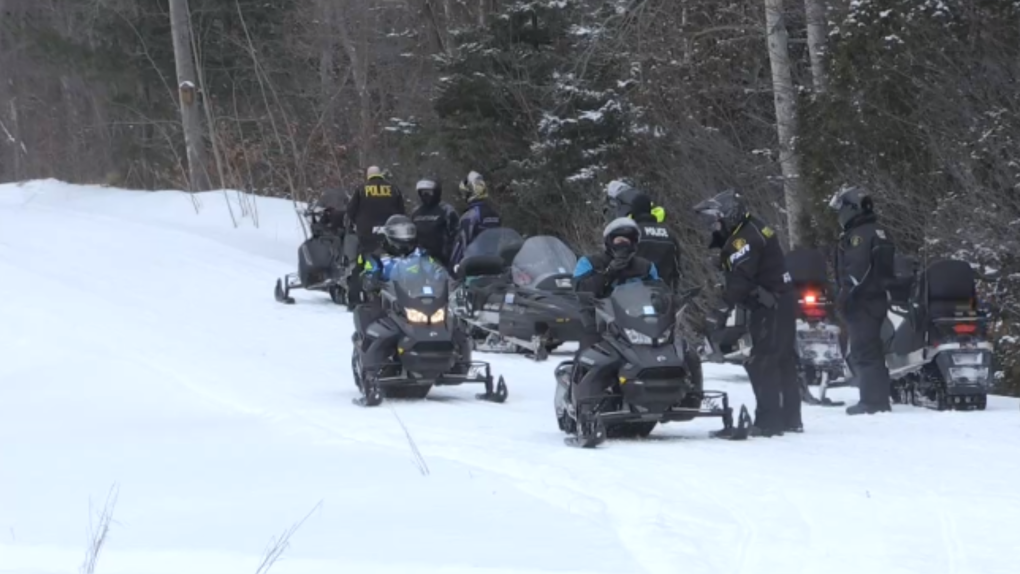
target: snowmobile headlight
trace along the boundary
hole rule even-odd
[[[633,329],[623,329],[627,337],[632,344],[641,345],[651,345],[654,340],[650,337]]]
[[[438,309],[430,318],[430,323],[435,324],[440,323],[445,321],[445,309]]]
[[[414,323],[428,323],[429,319],[428,315],[420,311],[413,309],[405,309],[406,316],[409,322]]]

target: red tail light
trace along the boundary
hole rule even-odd
[[[954,332],[958,334],[973,334],[977,332],[977,325],[972,323],[958,323],[953,326]]]
[[[817,295],[811,292],[803,294],[803,301],[805,305],[817,305]]]

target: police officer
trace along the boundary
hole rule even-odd
[[[385,223],[393,215],[405,215],[404,198],[400,190],[385,178],[379,167],[371,165],[366,172],[366,181],[364,185],[353,192],[347,206],[348,222],[354,226],[358,242],[358,264],[363,265],[367,256],[374,254],[381,248]],[[352,310],[362,298],[360,268],[349,277],[348,309]]]
[[[891,411],[890,400],[890,376],[885,360],[881,336],[881,329],[889,308],[887,291],[889,282],[895,278],[894,268],[895,248],[890,234],[877,220],[870,194],[864,187],[844,187],[834,194],[829,205],[836,213],[842,231],[836,251],[835,269],[838,289],[837,308],[847,327],[850,345],[849,363],[859,390],[859,402],[845,409],[848,415],[869,414]]]
[[[756,397],[756,413],[751,435],[768,437],[782,435],[784,431],[803,432],[800,391],[797,375],[797,361],[795,343],[797,297],[786,268],[785,255],[773,228],[765,222],[749,213],[739,193],[734,190],[727,190],[693,207],[712,227],[712,240],[708,248],[721,250],[720,262],[724,274],[725,284],[722,296],[726,308],[717,310],[709,319],[709,323],[724,324],[731,309],[739,305],[751,311],[749,329],[752,339],[752,350],[745,367]]]
[[[668,228],[663,224],[658,222],[652,212],[653,207],[651,199],[643,193],[637,193],[630,202],[628,215],[638,226],[641,232],[641,237],[638,244],[637,255],[654,263],[661,279],[669,285],[674,292],[679,288],[680,273],[679,268],[679,247],[676,240]]]
[[[459,263],[467,246],[484,230],[502,226],[501,216],[489,200],[487,184],[479,172],[471,171],[466,178],[460,185],[460,190],[468,206],[461,216],[458,227],[458,234],[449,263],[453,265]]]
[[[413,211],[411,217],[417,228],[417,239],[420,246],[431,256],[438,260],[445,266],[449,267],[449,262],[459,229],[459,216],[453,207],[447,203],[442,201],[442,187],[439,181],[435,179],[421,179],[416,186],[416,191],[421,202],[420,206]]]

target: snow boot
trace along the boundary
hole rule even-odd
[[[778,436],[783,436],[784,432],[782,429],[770,427],[762,427],[755,425],[750,428],[749,432],[749,436],[754,437],[759,437],[770,438]]]
[[[865,414],[875,414],[881,412],[891,412],[891,406],[887,404],[878,406],[870,405],[860,402],[847,408],[846,413],[851,416]]]

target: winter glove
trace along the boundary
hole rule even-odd
[[[621,258],[613,258],[610,262],[608,266],[606,271],[606,275],[612,276],[616,276],[625,269],[626,269],[630,262],[629,259]]]
[[[373,274],[367,274],[362,277],[362,290],[366,292],[373,292],[381,290],[382,285],[377,275]]]
[[[709,311],[706,317],[706,330],[709,332],[713,332],[726,326],[730,311],[728,308],[717,308]]]

